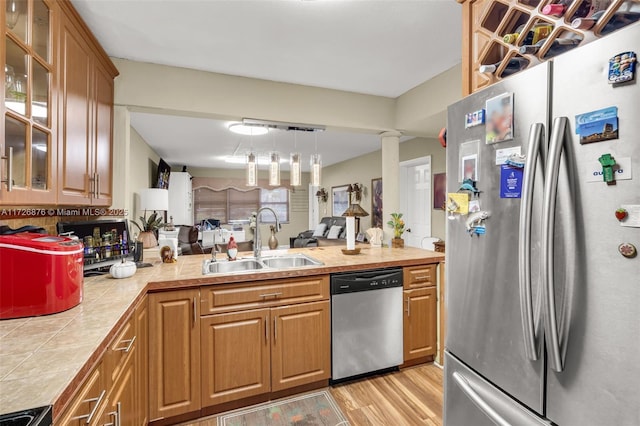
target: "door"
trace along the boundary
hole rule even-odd
[[[109,421],[119,426],[135,426],[140,424],[137,418],[136,383],[136,377],[134,365],[134,360],[137,353],[137,347],[134,348],[118,380],[114,383],[114,387],[109,396],[108,405],[105,414]]]
[[[60,110],[61,116],[59,122],[58,167],[59,203],[77,203],[83,205],[89,204],[91,200],[90,189],[93,185],[90,181],[92,153],[90,149],[93,136],[90,131],[91,125],[92,105],[92,54],[89,47],[80,36],[79,32],[71,21],[60,13],[60,24],[61,32],[60,37],[62,62],[59,67],[61,88],[62,92]]]
[[[437,296],[436,287],[403,291],[405,305],[403,326],[404,362],[420,358],[431,356],[435,356],[436,350],[437,333],[436,322],[437,317],[436,312],[437,308],[436,301]]]
[[[448,111],[447,192],[459,191],[464,172],[470,173],[480,192],[476,199],[481,209],[491,213],[485,221],[486,234],[471,236],[467,230],[466,215],[453,214],[447,222],[446,280],[447,320],[446,350],[461,360],[483,377],[537,412],[543,415],[543,363],[540,352],[536,361],[531,361],[524,351],[524,329],[521,313],[518,264],[519,222],[521,198],[500,198],[501,167],[495,164],[499,149],[520,147],[522,154],[526,153],[531,123],[541,123],[545,129],[548,113],[548,84],[549,64],[543,64],[517,74],[451,106]],[[513,92],[513,140],[486,145],[486,125],[465,128],[466,115],[486,108],[486,100]],[[532,267],[532,292],[534,301],[539,299],[537,269]],[[542,198],[541,185],[536,180],[534,199]],[[534,220],[532,235],[539,235],[539,223]],[[468,170],[460,165],[467,165],[469,158],[473,167]],[[532,217],[537,218],[540,212],[534,211]],[[540,333],[535,336],[540,345]],[[445,410],[456,409],[445,405]],[[534,246],[533,258],[537,256]]]
[[[273,308],[271,312],[273,328],[271,379],[271,388],[272,392],[329,379],[331,372],[330,301],[319,302]]]
[[[200,321],[197,308],[199,297],[199,290],[183,290],[149,294],[149,340],[150,354],[149,367],[150,415],[151,421],[187,413],[200,409]]]
[[[201,326],[202,362],[202,405],[206,407],[252,396],[268,393],[270,389],[270,309],[258,309],[248,311],[203,317]]]
[[[623,52],[634,51],[640,54],[640,25],[637,24],[554,59],[553,117],[568,117],[569,130],[565,137],[562,159],[573,159],[576,178],[572,194],[560,188],[557,199],[574,199],[576,214],[571,217],[578,239],[573,242],[580,257],[571,257],[571,247],[565,252],[556,240],[554,284],[559,345],[558,353],[562,363],[562,371],[551,363],[548,372],[547,418],[560,425],[640,424],[640,394],[636,391],[640,376],[637,355],[640,351],[640,288],[638,284],[639,258],[626,259],[618,251],[619,245],[628,241],[640,249],[640,227],[621,226],[613,213],[623,205],[640,205],[640,193],[637,174],[640,170],[640,145],[637,138],[640,133],[640,87],[637,76],[634,83],[616,86],[608,84],[605,72],[609,59]],[[619,134],[617,139],[581,145],[575,130],[574,116],[612,106],[618,107]],[[592,173],[602,170],[597,159],[606,152],[615,157],[619,167],[633,173],[632,179],[621,179],[623,173],[616,173],[616,185],[608,185]],[[567,220],[567,210],[558,205],[555,214],[557,220]],[[565,269],[576,274],[568,281],[562,274]],[[554,349],[549,345],[549,360],[553,357]],[[564,282],[575,283],[572,288]],[[555,234],[560,234],[557,224]]]
[[[94,69],[94,79],[95,89],[94,110],[93,141],[94,141],[91,161],[93,165],[92,169],[94,182],[94,195],[92,198],[92,205],[99,206],[110,206],[112,199],[112,154],[113,150],[112,143],[114,85],[114,81],[107,71],[96,62]]]
[[[431,156],[424,157],[400,163],[400,211],[404,212],[405,230],[403,237],[407,246],[422,248],[421,244],[423,239],[431,236]]]

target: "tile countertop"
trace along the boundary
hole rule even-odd
[[[324,263],[324,265],[284,270],[262,270],[258,272],[225,274],[202,276],[201,263],[209,255],[180,256],[177,263],[163,264],[157,259],[144,259],[154,267],[139,269],[134,276],[126,279],[116,280],[107,275],[85,278],[83,303],[69,310],[55,315],[0,321],[0,414],[8,413],[41,406],[54,405],[54,417],[60,413],[73,389],[69,389],[86,375],[113,337],[121,323],[146,293],[150,292],[218,284],[325,274],[346,271],[372,269],[383,267],[417,265],[444,261],[444,254],[412,248],[398,249],[363,247],[361,254],[353,256],[343,255],[339,247],[325,247],[287,250],[288,253],[304,253]],[[265,250],[262,257],[270,256],[269,251]]]

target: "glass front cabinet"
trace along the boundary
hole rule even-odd
[[[3,67],[0,71],[4,86],[1,100],[2,122],[0,130],[3,136],[0,146],[0,174],[1,178],[0,203],[34,205],[39,203],[54,204],[56,200],[56,191],[53,173],[55,132],[55,117],[53,93],[54,57],[52,37],[53,19],[52,2],[45,0],[5,0],[0,15],[4,30],[2,42]]]

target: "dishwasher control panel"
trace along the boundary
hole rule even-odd
[[[403,286],[403,272],[401,268],[395,268],[393,269],[386,269],[351,273],[335,274],[331,276],[331,294],[340,294],[389,288]]]

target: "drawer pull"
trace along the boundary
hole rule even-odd
[[[262,294],[258,296],[262,298],[273,297],[277,297],[282,295],[284,293],[280,292],[275,292],[277,293],[272,293]]]
[[[96,402],[89,414],[78,416],[73,418],[72,420],[77,420],[86,419],[85,424],[90,424],[94,417],[106,394],[106,390],[102,390],[101,394],[96,398],[91,398],[83,401],[83,403],[89,403]]]
[[[429,280],[430,278],[430,276],[415,276],[414,279],[418,281]]]
[[[131,349],[136,339],[136,336],[133,337],[133,338],[121,341],[120,343],[125,344],[126,344],[126,346],[114,349],[116,351],[122,351],[126,353],[130,352]]]

